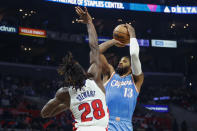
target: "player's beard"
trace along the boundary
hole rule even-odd
[[[122,68],[123,67],[117,67],[116,69],[116,73],[117,73],[121,76],[127,73],[128,72],[130,67],[126,67]]]

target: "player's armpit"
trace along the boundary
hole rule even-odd
[[[110,65],[107,60],[103,54],[100,54],[100,59],[102,67],[102,74],[106,76],[106,74],[109,78],[111,76],[114,71],[114,70],[113,66]]]
[[[141,74],[137,76],[135,75],[133,75],[135,82],[136,87],[137,89],[138,94],[139,93],[144,80],[144,74],[142,72]]]

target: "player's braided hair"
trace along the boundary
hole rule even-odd
[[[87,78],[86,74],[83,72],[83,68],[77,63],[78,62],[74,60],[71,52],[67,52],[69,53],[64,57],[62,61],[63,63],[60,65],[58,69],[58,74],[59,72],[60,76],[63,76],[63,80],[61,81],[62,85],[67,87],[71,87],[71,86],[77,90],[77,89],[81,89],[85,84],[85,81]]]

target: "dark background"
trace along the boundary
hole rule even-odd
[[[69,111],[67,111],[56,118],[46,119],[42,119],[38,114],[30,112],[30,110],[39,111],[48,99],[52,98],[59,87],[57,86],[58,77],[56,70],[66,52],[71,51],[77,61],[87,70],[89,66],[89,48],[84,39],[87,34],[87,30],[86,26],[75,22],[77,16],[72,5],[65,5],[37,0],[32,1],[20,0],[16,1],[9,0],[5,1],[0,1],[0,25],[32,28],[45,30],[48,32],[55,32],[60,34],[53,37],[54,39],[48,38],[40,38],[0,32],[0,113],[0,130],[20,130],[24,129],[29,130],[71,130],[73,120]],[[196,101],[197,73],[197,33],[197,15],[186,14],[170,14],[142,12],[95,8],[88,8],[96,28],[98,36],[112,37],[113,30],[118,24],[125,23],[130,23],[135,27],[137,39],[147,39],[176,40],[178,48],[173,49],[169,48],[143,47],[140,48],[140,58],[145,76],[145,80],[141,91],[136,109],[133,117],[134,130],[154,130],[158,131],[167,130],[188,130],[196,130],[196,119],[197,105]],[[188,1],[184,0],[180,1],[162,0],[158,1],[148,0],[142,0],[128,1],[116,0],[122,2],[130,2],[156,4],[162,4],[172,6],[181,5],[196,6],[197,2],[192,0]],[[110,62],[115,66],[122,55],[129,55],[129,47],[122,48],[112,47],[105,54]],[[142,105],[168,105],[170,109],[168,113],[159,113],[145,109]],[[170,100],[160,101],[154,101],[153,97],[170,96]],[[11,113],[14,109],[21,113],[15,114]],[[171,28],[172,24],[176,25]]]

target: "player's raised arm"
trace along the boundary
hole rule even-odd
[[[124,47],[121,45],[123,45],[122,43],[114,39],[110,40],[109,40],[99,45],[100,59],[101,57],[102,71],[103,77],[107,80],[108,80],[110,76],[111,76],[114,71],[114,70],[113,66],[109,64],[106,58],[103,54],[106,50],[115,45],[119,47]]]
[[[87,27],[89,38],[90,55],[90,65],[91,65],[89,69],[88,68],[88,73],[92,74],[94,78],[94,80],[98,83],[96,84],[101,83],[102,83],[101,76],[102,70],[102,66],[100,60],[100,56],[98,43],[98,39],[96,31],[93,22],[92,24],[92,19],[89,13],[88,12],[86,6],[84,9],[86,10],[84,11],[79,7],[77,7],[75,8],[77,13],[80,17],[80,20],[77,21],[79,22],[87,25]],[[103,84],[98,85],[105,94],[105,88],[104,90]]]
[[[54,98],[48,101],[46,105],[45,105],[41,111],[41,114],[42,118],[46,118],[53,117],[64,111],[69,108],[70,104],[70,98],[69,94],[67,90],[67,88],[60,88],[57,92]]]
[[[139,57],[139,45],[137,41],[135,31],[134,29],[131,25],[127,24],[126,25],[126,26],[128,30],[130,37],[130,50],[131,62],[131,66],[133,75],[136,82],[136,85],[138,89],[139,92],[140,90],[140,89],[142,85],[144,78],[144,77],[141,67],[141,63]]]
[[[118,47],[124,47],[124,45],[120,42],[114,39],[110,40],[107,40],[109,41],[103,42],[103,43],[99,45],[99,49],[100,53],[104,53],[107,49],[115,45]]]
[[[87,28],[89,37],[89,41],[90,51],[91,49],[90,54],[90,62],[91,64],[94,63],[98,65],[99,65],[100,61],[99,63],[99,51],[98,40],[96,31],[94,26],[92,22],[92,19],[89,13],[88,12],[86,6],[84,9],[86,10],[84,11],[79,7],[77,7],[75,8],[77,13],[80,17],[80,21],[79,19],[78,22],[83,23],[87,25]]]

